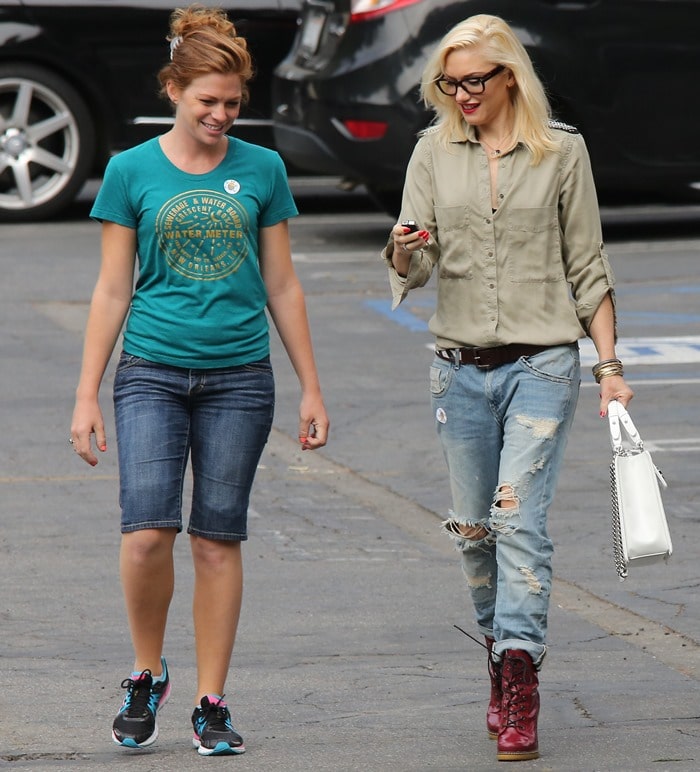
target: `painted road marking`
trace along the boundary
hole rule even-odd
[[[644,448],[650,452],[674,452],[678,453],[695,452],[700,452],[700,437],[694,437],[692,438],[683,438],[647,440],[644,441]]]
[[[616,346],[617,353],[626,366],[700,364],[700,335],[690,336],[660,336],[620,338]],[[385,316],[395,323],[413,332],[429,332],[427,322],[406,308],[399,307],[392,312],[389,300],[370,299],[365,301],[365,305],[381,315]],[[593,342],[587,338],[579,341],[582,366],[592,366],[598,359]],[[433,301],[413,303],[414,307],[433,306]],[[682,320],[674,315],[674,321],[689,321],[685,315]],[[426,344],[430,349],[434,344]]]
[[[666,337],[652,337],[620,338],[616,345],[617,354],[626,366],[686,364],[700,363],[700,336],[670,336]],[[582,339],[580,343],[581,359],[582,365],[591,366],[597,362],[597,356],[594,345],[590,339]]]

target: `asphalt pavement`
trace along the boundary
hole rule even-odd
[[[295,440],[295,379],[275,342],[279,403],[275,427],[260,466],[250,512],[250,538],[245,547],[245,598],[227,697],[248,749],[242,757],[200,758],[192,748],[190,717],[195,679],[190,610],[192,578],[186,535],[178,538],[176,587],[166,645],[174,693],[160,716],[160,738],[150,750],[128,751],[111,743],[110,730],[132,659],[118,576],[117,468],[113,442],[95,470],[78,461],[67,442],[86,306],[95,276],[96,232],[82,222],[66,219],[51,225],[3,225],[0,240],[0,296],[2,384],[0,451],[0,770],[187,770],[215,767],[267,772],[392,772],[502,769],[484,725],[489,684],[484,651],[454,628],[475,632],[456,553],[440,531],[446,483],[419,385],[429,355],[405,335],[392,347],[380,345],[382,320],[345,316],[347,297],[314,291],[319,271],[303,271],[311,291],[310,312],[321,373],[337,439],[317,454],[299,452]],[[550,623],[550,650],[541,675],[540,760],[519,763],[523,770],[691,772],[700,769],[700,634],[696,462],[674,462],[666,501],[676,553],[669,563],[640,569],[620,584],[613,569],[606,509],[606,435],[590,416],[594,394],[584,390],[551,523],[557,551]],[[697,406],[697,384],[678,385],[676,407],[666,405],[652,387],[639,425],[661,436],[669,420],[696,432],[677,404]],[[108,378],[102,404],[111,423]],[[346,295],[367,291],[344,281]],[[432,492],[418,481],[434,476]]]

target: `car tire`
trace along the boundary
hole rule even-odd
[[[85,102],[74,87],[62,78],[41,67],[27,64],[2,64],[0,68],[0,221],[31,221],[44,219],[56,214],[74,199],[92,171],[96,145],[94,123]]]

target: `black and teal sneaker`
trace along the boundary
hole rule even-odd
[[[163,707],[170,695],[171,687],[165,658],[161,658],[162,666],[162,675],[154,681],[150,670],[145,670],[138,675],[125,679],[120,686],[127,690],[120,710],[113,723],[112,736],[115,743],[130,748],[139,748],[149,746],[158,738],[158,728],[156,718],[158,710]]]
[[[240,754],[246,752],[242,737],[237,733],[232,724],[229,709],[221,696],[215,695],[209,695],[202,698],[199,705],[194,710],[192,716],[192,722],[194,729],[193,745],[202,756]]]

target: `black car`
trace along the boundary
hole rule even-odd
[[[343,176],[363,184],[392,215],[397,212],[405,169],[418,132],[432,119],[419,100],[419,82],[426,59],[444,34],[458,22],[478,12],[501,16],[512,25],[531,56],[547,89],[556,117],[579,128],[588,145],[601,198],[608,194],[653,198],[685,196],[700,188],[700,111],[695,107],[700,71],[700,3],[696,0],[587,0],[583,2],[555,2],[547,0],[307,0],[295,45],[276,71],[273,92],[276,148],[292,163],[311,172]]]
[[[173,120],[169,105],[158,97],[157,71],[166,63],[170,52],[166,39],[170,12],[180,4],[173,0],[115,0],[56,2],[45,0],[1,0],[0,5],[0,220],[38,220],[54,214],[73,200],[88,177],[101,174],[109,155],[158,134]],[[256,69],[250,101],[233,129],[238,137],[273,147],[270,89],[272,71],[293,44],[301,0],[240,0],[207,4],[226,8],[239,33],[247,38]]]

